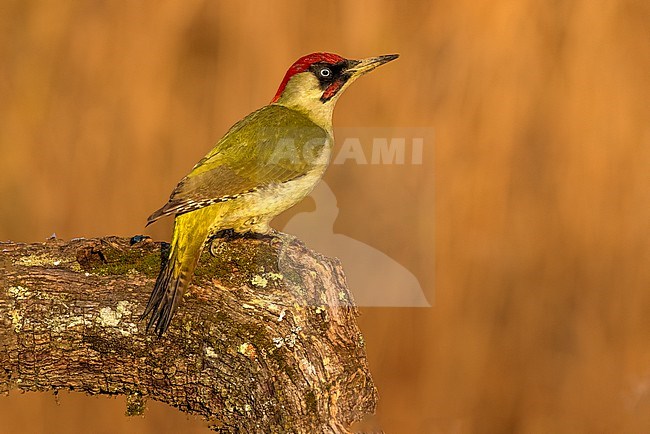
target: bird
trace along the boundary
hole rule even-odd
[[[271,235],[270,221],[277,215],[296,204],[309,194],[322,177],[329,163],[333,142],[332,114],[335,104],[346,88],[359,77],[400,56],[395,54],[352,60],[327,52],[316,52],[301,57],[290,66],[271,102],[235,123],[216,144],[174,188],[167,203],[148,217],[147,226],[165,216],[174,216],[172,239],[167,259],[162,266],[140,320],[148,319],[146,329],[162,336],[169,327],[173,316],[192,278],[204,246],[211,237],[223,231],[231,231],[237,234]]]

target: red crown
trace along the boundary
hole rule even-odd
[[[312,64],[317,63],[335,64],[344,61],[345,59],[337,54],[322,52],[316,52],[302,57],[295,62],[287,71],[281,83],[275,96],[271,102],[273,103],[277,101],[284,91],[289,80],[296,74],[307,71]]]

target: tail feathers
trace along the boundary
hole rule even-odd
[[[192,278],[212,223],[223,210],[213,207],[205,207],[190,213],[176,215],[170,253],[168,261],[161,269],[146,307],[141,319],[148,317],[147,330],[153,328],[159,336],[163,334],[169,326],[175,311],[181,301],[182,297]],[[149,217],[150,222],[165,214],[169,209],[168,204]]]
[[[187,278],[187,270],[174,270],[180,265],[173,254],[161,270],[149,299],[147,306],[144,312],[141,316],[141,320],[150,315],[147,325],[148,332],[152,327],[158,336],[162,336],[169,326],[176,309],[189,282]]]
[[[167,204],[161,208],[157,210],[149,216],[147,220],[147,225],[146,223],[145,228],[162,217],[166,215],[168,215],[166,207],[167,207]]]

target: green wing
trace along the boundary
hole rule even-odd
[[[251,114],[234,125],[209,153],[195,165],[193,169],[174,189],[167,204],[152,214],[148,219],[147,225],[166,215],[186,213],[203,207],[233,199],[243,194],[274,184],[280,184],[303,176],[317,165],[316,159],[330,138],[328,133],[300,112],[278,105],[269,105]]]

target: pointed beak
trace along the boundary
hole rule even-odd
[[[384,55],[376,57],[368,58],[356,61],[350,61],[352,65],[347,70],[351,77],[356,78],[384,64],[394,60],[400,56],[397,54],[391,54],[389,55]]]

